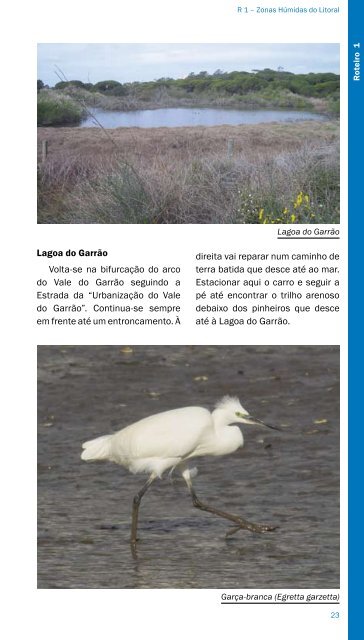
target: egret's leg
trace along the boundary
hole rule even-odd
[[[231,521],[235,523],[237,526],[230,530],[226,535],[231,535],[240,529],[250,530],[249,531],[261,533],[274,530],[277,528],[269,525],[257,524],[245,520],[235,515],[217,509],[200,501],[197,496],[194,490],[190,474],[187,468],[182,474],[189,489],[192,499],[193,504],[195,507]]]
[[[137,539],[137,534],[138,518],[139,506],[142,498],[151,484],[156,479],[157,475],[152,473],[146,482],[138,493],[134,496],[133,503],[132,515],[131,536],[131,544],[134,550],[136,545]]]

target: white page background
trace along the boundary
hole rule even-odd
[[[4,86],[11,87],[12,100],[3,105],[3,134],[6,171],[4,215],[6,219],[6,234],[4,238],[4,362],[10,387],[4,402],[4,430],[12,436],[5,450],[3,487],[7,512],[3,525],[6,537],[3,543],[5,586],[9,596],[8,623],[11,638],[31,633],[42,639],[120,637],[184,638],[205,635],[216,638],[236,635],[285,639],[345,637],[345,617],[340,624],[329,619],[329,608],[317,606],[220,606],[220,590],[40,590],[36,591],[35,530],[36,498],[35,481],[36,344],[102,344],[135,343],[176,344],[241,343],[241,336],[234,332],[221,333],[188,331],[165,333],[154,331],[152,339],[138,331],[128,331],[128,339],[119,340],[115,331],[102,333],[98,330],[85,334],[57,329],[42,334],[32,328],[33,318],[29,312],[34,303],[30,283],[36,279],[39,263],[35,257],[35,249],[77,246],[103,247],[129,255],[143,248],[144,255],[159,250],[161,239],[163,250],[176,255],[176,228],[170,227],[150,230],[146,227],[113,227],[110,234],[108,227],[55,225],[36,227],[35,132],[36,97],[34,91],[38,42],[252,42],[341,42],[341,86],[346,87],[347,56],[345,16],[309,15],[262,16],[250,15],[248,19],[235,13],[238,3],[194,0],[177,3],[139,1],[134,3],[104,1],[100,4],[75,1],[57,5],[48,2],[20,3],[6,9],[3,44]],[[341,585],[344,605],[346,598],[346,412],[346,324],[344,313],[340,323],[317,324],[316,331],[277,333],[271,329],[243,336],[245,344],[342,344],[342,349],[342,527]],[[236,228],[231,238],[228,227],[202,226],[194,228],[191,244],[191,230],[185,227],[178,230],[178,248],[185,243],[199,251],[228,247],[235,249],[269,246],[273,230],[246,226],[241,233],[245,243],[236,244]],[[345,250],[347,227],[346,125],[347,109],[345,91],[342,98],[341,251]],[[336,6],[328,1],[294,3],[290,0],[286,6]],[[313,249],[328,250],[317,241]],[[265,1],[259,6],[279,6]],[[308,242],[301,248],[308,250]]]

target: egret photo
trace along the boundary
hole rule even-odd
[[[142,346],[38,346],[38,525],[38,588],[339,588],[339,347],[331,346]]]
[[[44,224],[88,223],[93,224],[334,224],[339,222],[339,121],[340,103],[339,44],[79,44],[43,43],[38,45],[37,105],[38,109],[38,222]]]

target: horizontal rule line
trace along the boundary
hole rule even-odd
[[[300,240],[304,239],[305,240],[340,240],[339,236],[330,237],[324,236],[325,237],[309,236],[277,236],[277,239],[286,239],[291,240],[295,239]]]
[[[305,601],[292,602],[292,601],[287,602],[275,601],[237,601],[239,602],[230,601],[226,602],[219,602],[224,605],[234,604],[244,604],[273,605],[319,605],[336,606],[340,605],[340,602],[334,601],[307,602]]]

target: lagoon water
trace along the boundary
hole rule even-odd
[[[254,124],[274,122],[290,122],[306,120],[326,120],[325,116],[311,112],[288,110],[246,110],[211,108],[170,108],[127,111],[107,111],[95,108],[91,111],[102,126],[106,128],[129,127],[147,128],[170,127],[210,126],[225,125]],[[97,122],[90,116],[79,125],[84,128],[98,126]]]

